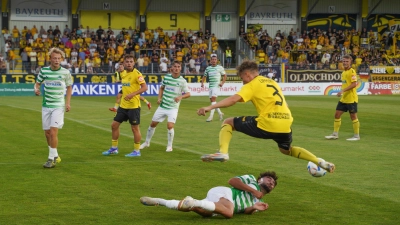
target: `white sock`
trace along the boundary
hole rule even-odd
[[[178,208],[179,202],[181,201],[175,200],[164,200],[166,201],[165,204],[162,204],[160,201],[160,205],[164,205],[168,208],[177,210]]]
[[[59,157],[58,156],[57,148],[51,148],[50,146],[49,151],[49,157],[47,158],[54,160],[55,157]]]
[[[215,203],[207,200],[195,200],[195,204],[194,205],[195,207],[199,207],[203,209],[211,212],[215,210]]]
[[[149,143],[150,143],[151,140],[155,132],[155,129],[157,128],[154,128],[150,126],[149,126],[146,137],[146,142]]]
[[[168,145],[166,146],[172,146],[173,141],[174,137],[174,128],[173,128],[169,130],[168,131],[168,135],[167,133],[168,137]]]
[[[221,112],[220,108],[218,108],[216,109],[219,115],[223,114],[222,113],[222,110]]]
[[[216,109],[212,109],[210,112],[210,118],[213,118],[215,110]],[[211,105],[217,104],[216,103],[216,102],[212,102]]]

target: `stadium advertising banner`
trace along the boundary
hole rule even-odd
[[[341,77],[342,71],[340,70],[287,70],[287,77],[286,82],[293,83],[298,83],[317,82],[341,82]]]
[[[34,89],[34,85],[32,84],[26,84],[13,83],[9,84],[0,84],[0,96],[35,96]]]
[[[62,0],[64,1],[44,0],[12,0],[10,1],[11,5],[10,20],[28,21],[68,21],[68,1]]]
[[[370,69],[371,81],[376,82],[396,82],[400,81],[400,67],[398,66],[370,66]]]
[[[373,95],[399,95],[400,93],[400,81],[396,81],[398,82],[371,82],[369,83],[368,94]]]
[[[246,15],[248,24],[296,24],[297,6],[297,0],[255,0],[254,2],[248,10],[248,12]]]
[[[281,88],[284,95],[336,95],[342,88],[342,84],[340,83],[280,83]],[[357,89],[357,93],[360,95],[367,95],[368,93],[368,83],[360,82],[358,82],[356,89]]]
[[[115,83],[115,76],[110,74],[72,74],[73,82],[76,83]],[[4,74],[0,76],[0,83],[34,83],[36,80],[36,75],[32,74]],[[201,74],[188,74],[186,75],[182,75],[187,81],[189,83],[200,83],[203,75]],[[143,75],[145,79],[146,83],[160,83],[165,75]],[[242,82],[239,76],[233,75],[227,75],[227,82]]]
[[[101,83],[97,84],[89,83],[84,84],[78,83],[73,84],[72,93],[73,96],[112,96],[117,95],[121,88],[121,84],[115,84]],[[220,96],[229,96],[234,94],[239,91],[242,86],[242,83],[225,83],[223,87],[220,88]],[[189,83],[188,85],[192,96],[208,96],[209,90],[207,85],[201,89],[201,83]],[[157,96],[159,92],[160,84],[150,83],[148,85],[147,83],[148,89],[146,92],[141,95],[145,96]],[[33,86],[31,84],[32,90],[33,94]]]

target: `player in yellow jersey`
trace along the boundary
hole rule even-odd
[[[238,102],[246,102],[251,101],[257,110],[258,116],[249,116],[233,117],[225,119],[221,127],[219,135],[219,152],[214,154],[208,154],[201,157],[203,161],[227,161],[229,158],[228,152],[229,146],[232,136],[232,131],[238,131],[253,137],[265,139],[272,139],[278,144],[278,148],[283,154],[309,161],[311,161],[330,172],[335,171],[335,165],[322,159],[317,157],[306,149],[291,145],[292,139],[292,132],[291,127],[293,119],[280,87],[274,80],[259,75],[258,66],[255,61],[245,61],[237,67],[237,71],[244,84],[240,91],[233,95],[217,103],[199,109],[196,114],[205,116],[206,113],[216,108],[223,108],[231,106]]]
[[[117,112],[117,110],[119,107],[122,95],[122,88],[121,90],[117,95],[115,104],[113,108],[109,108],[109,110],[113,112]],[[118,69],[116,73],[115,71],[115,82],[119,83],[121,79],[120,76],[120,74],[123,70],[124,72],[124,65],[122,64],[120,64]],[[143,96],[140,96],[140,100],[146,103],[148,107],[149,111],[151,108],[151,103],[146,100]]]
[[[356,87],[358,78],[355,70],[351,68],[352,62],[352,57],[348,55],[344,55],[342,61],[344,69],[342,76],[342,87],[341,91],[337,93],[337,96],[341,98],[338,103],[336,108],[334,124],[334,132],[330,135],[324,137],[327,139],[334,140],[339,138],[338,134],[341,123],[341,117],[343,113],[349,111],[350,117],[353,124],[354,136],[345,140],[352,141],[356,141],[360,140],[359,130],[360,126],[360,123],[357,116],[357,112],[358,98]]]
[[[147,86],[144,79],[142,75],[138,70],[134,68],[134,55],[124,55],[124,66],[125,70],[121,73],[122,95],[120,107],[118,109],[113,121],[111,125],[112,131],[112,145],[110,149],[101,153],[106,156],[118,154],[118,148],[119,128],[121,123],[129,120],[134,137],[134,144],[132,153],[125,155],[127,157],[135,157],[140,156],[140,147],[141,135],[139,127],[140,121],[140,102],[139,98],[141,93],[145,92],[147,90]]]

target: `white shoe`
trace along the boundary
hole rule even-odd
[[[195,200],[190,196],[185,197],[183,200],[181,200],[178,205],[178,210],[181,211],[190,211],[194,206]]]
[[[150,147],[150,143],[146,142],[145,142],[141,144],[139,149],[141,150],[147,147]]]
[[[339,138],[338,135],[339,134],[333,134],[335,133],[332,134],[324,137],[327,139],[330,140],[335,140]]]
[[[172,146],[167,146],[166,151],[167,152],[172,152],[173,150]]]
[[[224,117],[223,119],[224,113],[220,113],[222,114],[219,114],[219,120],[222,121],[223,121]]]
[[[360,140],[360,137],[358,136],[354,136],[345,140],[350,141],[356,141]]]
[[[225,162],[229,160],[229,155],[227,154],[225,154],[217,152],[218,153],[211,154],[207,154],[202,156],[201,159],[204,162],[209,162],[216,161]]]
[[[335,169],[335,165],[332,163],[328,162],[321,158],[318,158],[318,165],[324,169],[331,173],[333,173]]]
[[[212,117],[208,117],[206,121],[206,122],[210,122],[214,119]]]
[[[143,196],[145,197],[142,197],[141,196],[140,201],[143,205],[150,206],[158,206],[159,204],[158,198],[154,198]]]

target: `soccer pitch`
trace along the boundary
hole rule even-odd
[[[333,131],[333,118],[338,98],[334,96],[286,96],[287,101],[294,117],[293,130],[293,145],[305,148],[318,156],[336,164],[336,171],[321,178],[315,178],[309,175],[306,168],[308,162],[281,154],[274,141],[251,138],[234,131],[230,149],[230,160],[225,163],[205,163],[200,160],[200,155],[215,152],[218,147],[218,135],[221,122],[217,120],[218,114],[214,115],[214,122],[206,123],[206,117],[198,117],[195,110],[210,103],[207,97],[193,97],[183,100],[175,128],[174,151],[169,153],[165,152],[167,140],[166,122],[160,123],[157,128],[150,147],[142,150],[142,156],[137,158],[123,157],[133,149],[132,131],[127,123],[122,124],[119,142],[119,155],[106,157],[100,154],[111,146],[111,123],[114,114],[107,110],[114,105],[115,97],[72,97],[71,112],[66,113],[65,126],[59,133],[59,153],[63,161],[53,169],[43,169],[42,164],[46,161],[48,151],[41,125],[41,97],[0,97],[0,133],[1,137],[0,166],[0,224],[211,224],[398,224],[400,220],[400,176],[396,169],[400,162],[398,150],[400,143],[400,96],[360,96],[359,113],[361,140],[357,142],[345,141],[353,134],[352,125],[348,113],[344,114],[338,140],[325,140],[324,136]],[[233,219],[225,220],[222,216],[204,219],[194,213],[184,213],[161,207],[145,207],[138,201],[141,196],[161,197],[168,199],[181,199],[188,195],[202,200],[210,188],[216,186],[228,186],[228,180],[236,175],[251,174],[257,175],[267,170],[276,171],[279,177],[277,188],[263,198],[271,207],[266,211],[250,215],[235,215]],[[251,103],[241,103],[223,110],[225,117],[257,114]],[[147,97],[154,107],[149,111],[144,105],[141,116],[142,143],[156,107],[156,97]]]

